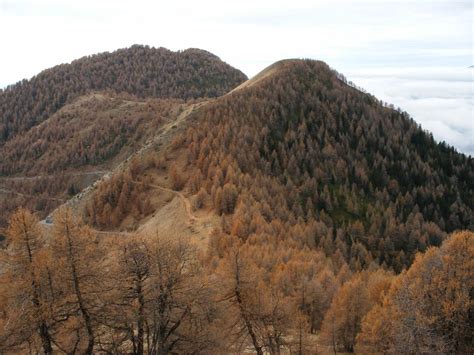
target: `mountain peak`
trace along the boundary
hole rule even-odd
[[[276,62],[267,67],[254,76],[237,87],[230,93],[236,92],[242,89],[251,87],[262,82],[271,77],[277,75],[282,72],[289,69],[294,68],[299,64],[305,61],[303,60],[304,59],[284,59]]]
[[[248,88],[265,83],[266,81],[281,75],[291,76],[295,75],[299,75],[303,77],[324,77],[326,80],[332,78],[336,73],[324,62],[319,60],[291,58],[280,60],[270,65],[257,74],[234,89],[231,93],[239,91],[244,88]]]

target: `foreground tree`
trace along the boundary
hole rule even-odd
[[[263,345],[257,335],[256,325],[254,322],[254,315],[251,308],[254,288],[250,284],[250,277],[249,264],[244,262],[241,252],[237,249],[230,251],[224,267],[224,280],[228,281],[225,286],[226,290],[226,298],[236,309],[236,314],[238,327],[237,334],[244,334],[250,337],[252,345],[257,355],[263,355]]]
[[[325,315],[321,331],[321,337],[324,342],[332,347],[335,352],[340,349],[344,349],[346,351],[353,352],[357,336],[360,331],[362,321],[366,314],[376,305],[381,304],[381,301],[391,285],[393,278],[393,274],[381,269],[376,269],[375,271],[369,270],[355,274],[347,281],[342,286],[336,293],[329,309]]]
[[[59,346],[68,352],[83,352],[88,355],[93,353],[96,342],[95,326],[99,320],[99,316],[103,303],[101,297],[106,276],[102,267],[103,257],[101,250],[95,242],[95,236],[91,229],[83,224],[81,220],[69,208],[63,208],[56,213],[54,220],[53,238],[51,242],[52,252],[56,266],[60,270],[55,280],[57,298],[55,305],[58,313],[64,315],[63,336],[64,341]]]
[[[121,253],[119,261],[119,271],[124,278],[123,283],[121,285],[123,289],[125,298],[124,300],[126,305],[130,305],[132,312],[127,314],[133,315],[130,324],[134,324],[130,328],[130,332],[133,349],[133,353],[139,355],[144,354],[144,340],[146,320],[146,309],[147,287],[146,283],[150,276],[151,262],[151,256],[149,246],[145,241],[139,238],[132,238],[132,240],[125,242],[121,247]]]
[[[200,325],[198,319],[206,314],[206,290],[200,279],[201,274],[195,251],[189,243],[181,239],[174,240],[170,238],[156,238],[150,238],[152,245],[150,249],[151,275],[148,285],[149,297],[147,301],[147,310],[148,314],[147,323],[147,347],[149,353],[163,355],[179,349],[184,352],[187,347],[198,349],[202,346],[206,347],[205,336],[199,337],[205,330]]]
[[[343,285],[334,298],[330,308],[326,314],[322,326],[322,338],[327,344],[331,345],[335,352],[339,349],[343,349],[346,351],[352,352],[354,348],[356,337],[360,329],[360,325],[363,318],[370,308],[369,294],[361,274],[357,274],[350,280]]]
[[[98,342],[98,346],[102,351],[114,353],[132,352],[134,354],[144,354],[145,350],[146,314],[146,305],[149,295],[147,282],[151,273],[151,256],[150,245],[145,239],[138,235],[131,235],[123,239],[112,239],[104,246],[109,250],[107,266],[110,270],[106,284],[106,291],[102,296],[105,302],[101,315],[102,330]]]
[[[291,319],[290,304],[276,285],[264,281],[264,274],[252,261],[245,248],[234,245],[225,257],[219,270],[222,298],[226,305],[225,322],[232,337],[234,344],[249,344],[258,355],[267,352],[271,354],[279,354],[283,345],[285,345],[285,338],[291,325]]]
[[[37,218],[27,210],[20,208],[10,217],[7,235],[9,242],[8,248],[2,254],[1,264],[2,274],[0,278],[0,298],[4,306],[2,314],[4,318],[3,326],[0,330],[0,349],[7,349],[19,351],[26,351],[24,347],[27,343],[35,349],[39,338],[43,354],[52,354],[51,323],[51,315],[49,311],[50,301],[50,295],[47,282],[48,270],[47,265],[48,257],[45,252],[43,235]]]
[[[106,301],[102,316],[109,331],[103,332],[99,344],[102,350],[114,353],[153,354],[162,355],[172,353],[190,353],[208,350],[213,344],[208,328],[215,317],[215,307],[195,250],[189,242],[184,239],[161,236],[136,234],[129,236],[125,240],[116,242],[111,246],[113,261],[109,283],[111,288],[104,296]]]
[[[473,309],[472,293],[474,288],[474,233],[466,231],[455,233],[439,248],[431,248],[424,254],[419,254],[410,269],[396,278],[382,304],[374,308],[363,321],[361,333],[358,337],[358,348],[362,351],[374,351],[396,353],[471,353],[473,349],[472,329]]]

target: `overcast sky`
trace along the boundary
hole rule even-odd
[[[323,60],[353,81],[378,97],[407,111],[439,140],[444,140],[466,153],[474,155],[474,69],[467,68],[474,64],[474,13],[472,0],[319,0],[305,1],[253,0],[227,1],[201,0],[197,1],[157,0],[0,0],[0,87],[28,78],[49,67],[91,54],[141,44],[178,50],[193,47],[206,49],[251,76],[277,60],[285,58],[310,58]]]

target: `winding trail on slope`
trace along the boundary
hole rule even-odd
[[[191,113],[203,106],[207,104],[210,100],[206,100],[197,103],[191,104],[180,113],[176,119],[169,122],[162,127],[157,135],[146,142],[142,148],[132,154],[124,161],[117,166],[115,171],[124,169],[131,159],[139,155],[144,151],[149,149],[163,139],[168,137],[168,133],[179,126],[182,122],[186,120]],[[96,171],[76,172],[70,172],[62,174],[65,176],[98,175],[101,177],[95,182],[70,199],[66,199],[51,197],[45,197],[22,193],[11,189],[4,186],[0,187],[0,193],[7,194],[13,194],[30,198],[48,200],[70,204],[75,202],[85,194],[91,191],[95,184],[111,176],[112,171],[106,170],[94,170]],[[43,174],[45,175],[27,176],[0,176],[0,181],[30,181],[44,178],[55,177],[59,175],[53,175]],[[191,206],[188,200],[179,192],[156,185],[152,187],[177,194],[183,202],[190,220],[193,221],[197,218],[192,213]]]
[[[167,188],[159,185],[153,184],[146,184],[142,182],[138,181],[130,181],[134,184],[141,185],[154,189],[163,191],[171,193],[178,197],[181,201],[184,207],[189,220],[189,224],[191,225],[199,219],[193,214],[191,204],[188,198],[185,197],[184,194],[178,191]],[[94,232],[100,235],[108,235],[112,236],[125,235],[130,235],[136,232],[116,231],[103,231],[94,229]],[[49,223],[44,220],[39,222],[44,226],[51,228],[53,227],[53,223]],[[4,189],[0,189],[0,193],[1,191]]]
[[[153,184],[146,184],[142,182],[138,181],[132,181],[132,183],[137,184],[144,185],[147,187],[151,187],[151,188],[171,193],[179,197],[183,204],[190,223],[194,223],[198,218],[194,215],[192,211],[191,204],[188,198],[185,197],[184,194],[178,191],[167,188],[159,185]]]
[[[177,128],[196,110],[209,103],[212,100],[206,100],[200,102],[188,105],[178,116],[175,120],[169,122],[160,128],[159,132],[152,138],[147,141],[144,146],[137,151],[131,154],[130,156],[115,167],[114,171],[99,171],[104,173],[100,178],[73,197],[66,201],[65,205],[73,209],[77,209],[77,204],[90,194],[97,185],[110,178],[113,173],[125,169],[128,164],[131,160],[145,151],[157,145],[164,143],[171,138],[169,134],[172,130]],[[198,219],[192,212],[191,204],[187,198],[180,192],[161,186],[153,184],[147,184],[149,187],[171,193],[178,196],[184,205],[188,218],[190,226]],[[95,230],[97,234],[106,235],[123,235],[132,234],[135,232],[125,232],[103,231]],[[46,219],[39,222],[46,227],[52,227],[53,223],[48,223]],[[132,181],[132,183],[146,185],[142,182],[136,181]],[[90,174],[94,172],[85,172]],[[55,212],[53,210],[50,216]],[[30,179],[32,177],[26,177]]]

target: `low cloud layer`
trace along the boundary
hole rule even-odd
[[[465,153],[474,156],[474,84],[473,79],[474,69],[466,68],[419,68],[383,68],[359,70],[348,73],[348,78],[382,100],[391,103],[407,112],[425,129],[431,132],[438,141],[444,141]]]

